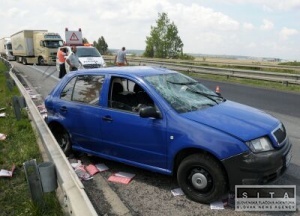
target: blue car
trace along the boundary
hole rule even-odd
[[[209,89],[193,78],[172,70],[160,68],[141,66],[131,67],[115,67],[85,70],[68,73],[51,92],[44,101],[48,112],[47,123],[52,132],[66,155],[70,154],[72,150],[83,152],[160,173],[177,176],[177,180],[179,185],[188,198],[201,203],[209,203],[218,199],[229,191],[234,191],[236,185],[263,184],[274,180],[285,171],[291,160],[291,145],[284,126],[279,120],[264,112],[248,106],[224,99],[221,95]]]

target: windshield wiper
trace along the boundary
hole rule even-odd
[[[222,97],[222,96],[218,94],[214,95],[213,94],[209,94],[202,92],[196,91],[192,89],[187,87],[186,91],[187,90],[188,90],[192,92],[203,96],[213,101],[217,104],[219,104],[218,101],[211,97],[215,97],[220,98],[224,101],[227,100]],[[191,85],[199,83],[200,82],[195,81],[189,82],[178,82],[168,81],[167,79],[167,82],[177,85]]]
[[[166,81],[172,84],[179,85],[191,85],[199,83],[200,82],[194,82],[196,81],[190,82],[178,82],[168,81],[168,80]]]
[[[185,89],[188,91],[190,91],[197,94],[201,95],[213,101],[217,104],[219,104],[219,102],[213,98],[211,97],[216,97],[222,99],[222,101],[226,101],[227,100],[220,95],[216,94],[215,95],[213,94],[209,94],[202,92],[196,91],[190,88]]]

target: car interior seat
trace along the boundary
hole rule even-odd
[[[126,110],[132,110],[132,107],[128,104],[130,104],[126,94],[124,94],[124,89],[122,84],[118,82],[113,82],[112,89],[111,103],[111,107]]]
[[[136,83],[133,89],[133,91],[134,91],[136,95],[137,105],[142,106],[140,105],[147,106],[153,106],[153,104],[154,104],[152,100],[146,92],[137,84]]]

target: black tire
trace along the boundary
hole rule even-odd
[[[39,57],[38,60],[38,64],[40,65],[44,65],[44,61],[43,57]]]
[[[52,126],[54,127],[50,127],[50,129],[52,132],[57,142],[67,157],[68,156],[69,156],[72,151],[72,146],[69,133],[62,127],[60,126]]]
[[[190,155],[186,158],[180,163],[177,173],[177,177],[178,183],[182,190],[188,198],[195,201],[200,203],[204,203],[208,204],[219,199],[228,191],[227,180],[226,176],[223,169],[218,161],[208,154],[202,153]]]
[[[22,63],[25,65],[27,65],[27,61],[26,57],[23,57],[22,59]]]

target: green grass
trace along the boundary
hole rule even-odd
[[[37,143],[35,134],[32,127],[26,110],[22,108],[21,119],[17,121],[12,104],[12,96],[21,96],[16,86],[10,91],[6,83],[5,71],[9,71],[0,61],[0,108],[5,108],[5,110],[0,112],[1,113],[5,112],[6,117],[0,119],[0,133],[8,135],[5,140],[0,141],[0,169],[10,170],[13,164],[16,166],[14,173],[12,178],[0,177],[0,216],[17,215],[32,215],[36,216],[41,215],[62,215],[61,207],[56,197],[55,192],[45,193],[43,205],[38,205],[32,202],[28,184],[26,178],[23,163],[34,158],[39,163],[43,162]]]
[[[279,63],[279,65],[283,65],[292,66],[300,66],[300,62],[294,61],[295,62],[291,62]]]

